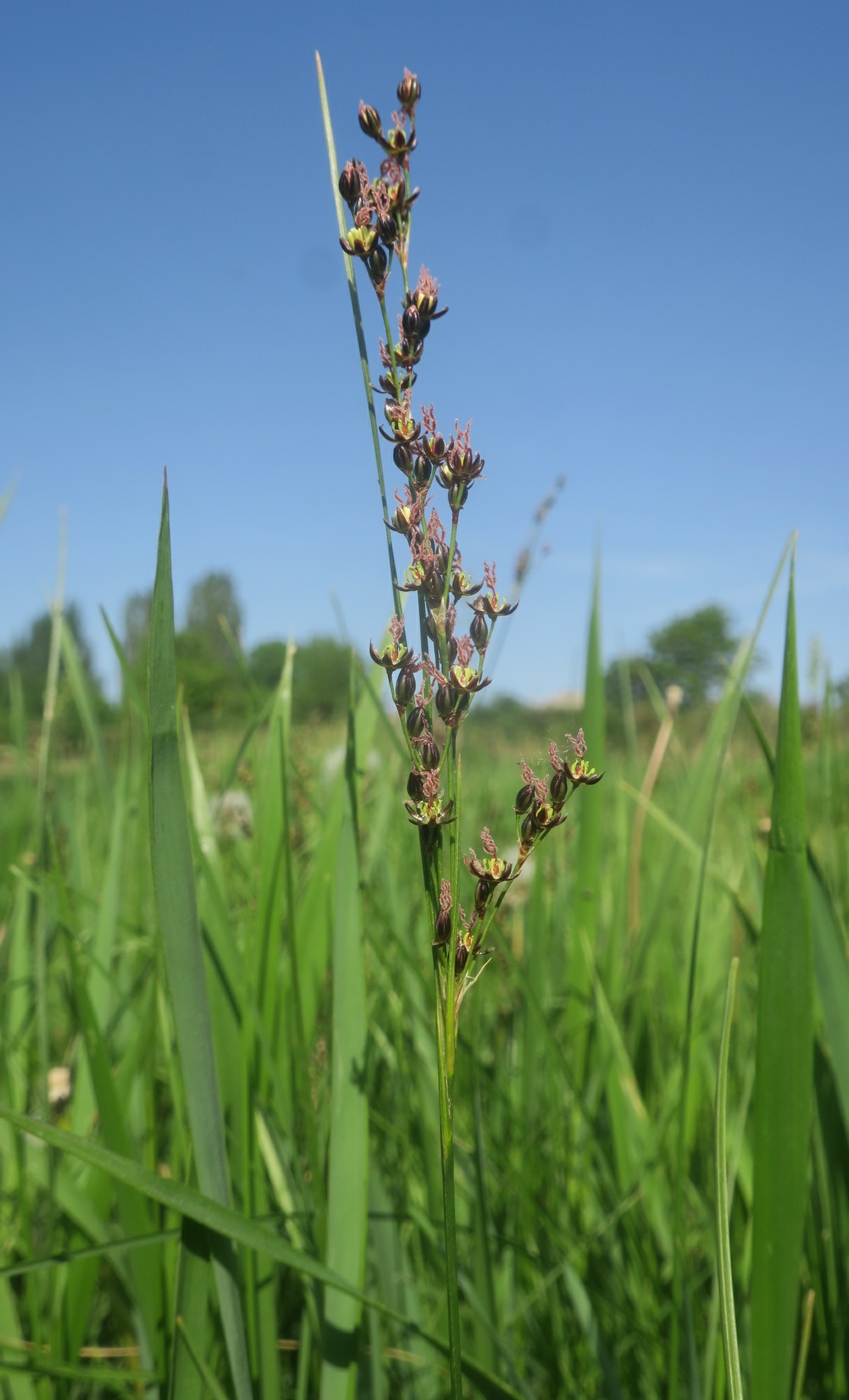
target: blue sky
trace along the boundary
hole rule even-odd
[[[0,533],[0,645],[20,632],[52,590],[60,507],[69,508],[68,595],[80,601],[104,677],[114,675],[97,608],[119,621],[125,595],[152,582],[162,466],[169,465],[177,600],[204,570],[227,567],[239,579],[248,641],[334,631],[333,591],[360,646],[379,634],[388,614],[382,523],[320,124],[313,50],[323,55],[339,152],[377,162],[355,119],[361,96],[388,117],[405,63],[423,80],[412,259],[433,269],[452,312],[432,330],[417,389],[446,425],[469,418],[488,468],[464,515],[464,555],[470,566],[495,557],[506,581],[537,502],[560,472],[568,485],[546,532],[552,552],[530,582],[499,664],[499,685],[527,696],[547,696],[580,683],[594,541],[603,540],[605,653],[639,649],[653,625],[714,599],[751,625],[789,530],[799,528],[798,599],[802,665],[818,636],[837,676],[849,672],[849,522],[847,72],[849,11],[835,0],[809,6],[768,3],[427,4],[405,7],[115,0],[3,5],[0,59],[0,267],[0,484],[16,479],[17,495]],[[764,634],[768,685],[778,676],[781,604]]]

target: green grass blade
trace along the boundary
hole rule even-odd
[[[203,1368],[198,1363],[195,1346],[202,1358],[206,1348],[206,1333],[211,1277],[208,1234],[205,1229],[188,1218],[183,1218],[179,1257],[175,1324],[170,1381],[168,1395],[170,1400],[203,1400],[204,1392]]]
[[[269,1227],[246,1217],[193,1188],[159,1176],[135,1162],[94,1143],[41,1121],[0,1106],[0,1119],[9,1122],[20,1132],[36,1137],[50,1146],[102,1171],[134,1188],[160,1204],[205,1226],[215,1234],[232,1240],[269,1257],[329,1288],[348,1294],[419,1336],[445,1356],[449,1355],[446,1343],[413,1320],[369,1296],[319,1261],[287,1244]],[[515,1390],[464,1356],[463,1371],[482,1394],[495,1400],[520,1400]]]
[[[758,993],[755,1115],[751,1343],[753,1400],[782,1400],[790,1394],[797,1319],[812,1101],[813,1043],[813,978],[812,923],[806,848],[806,813],[797,675],[793,569],[791,569],[769,850],[765,878]]]
[[[104,1139],[110,1150],[129,1158],[132,1154],[131,1142],[119,1100],[118,1091],[106,1049],[84,980],[81,975],[73,947],[69,941],[68,954],[78,1017],[83,1036]],[[162,1301],[157,1249],[134,1251],[130,1262],[136,1302],[143,1320],[150,1365],[162,1366],[163,1362],[163,1338],[161,1329]],[[120,1183],[117,1190],[119,1215],[125,1235],[138,1236],[151,1232],[152,1222],[147,1199]],[[142,1340],[143,1357],[146,1343]]]
[[[352,814],[348,809],[343,819],[339,841],[333,938],[332,1096],[328,1180],[327,1264],[362,1290],[365,1270],[368,1197],[368,1105],[365,1080],[366,1020],[366,993],[357,842]],[[356,1381],[357,1331],[361,1307],[356,1299],[328,1290],[325,1305],[324,1352],[321,1381],[321,1400],[342,1400],[353,1393]]]
[[[77,645],[67,619],[63,616],[61,620],[61,643],[62,657],[76,707],[94,757],[94,764],[102,803],[105,811],[109,810],[111,794],[111,781],[100,726],[96,716],[90,687],[84,669]]]
[[[154,883],[198,1178],[203,1192],[223,1206],[230,1204],[229,1179],[217,1074],[197,912],[188,819],[179,758],[176,707],[176,679],[168,492],[164,489],[150,635],[151,830]],[[214,1272],[226,1345],[238,1400],[250,1400],[251,1384],[234,1252],[225,1239],[213,1245]]]
[[[186,1358],[193,1368],[200,1388],[195,1389],[193,1393],[202,1396],[208,1391],[215,1400],[230,1400],[226,1392],[204,1360],[199,1346],[193,1338],[191,1326],[184,1317],[177,1316],[177,1329]],[[174,1400],[183,1400],[184,1393],[188,1398],[192,1391],[187,1387],[186,1392],[174,1390]]]
[[[581,805],[570,939],[571,991],[574,998],[575,1028],[572,1036],[575,1059],[575,1078],[579,1084],[583,1082],[589,1018],[591,972],[584,951],[585,938],[593,957],[595,952],[599,907],[600,861],[603,825],[603,784],[583,792],[585,800]],[[605,736],[605,707],[604,678],[601,660],[601,640],[600,557],[597,555],[587,649],[585,689],[582,719],[589,760],[598,772],[604,768]]]
[[[122,878],[124,871],[125,831],[127,819],[126,768],[122,763],[115,787],[106,868],[101,889],[93,946],[92,965],[89,974],[89,994],[100,1027],[108,1024],[114,998],[114,985],[109,975],[114,951],[120,909]]]
[[[40,1258],[29,1260],[0,1269],[0,1280],[21,1276],[47,1268],[54,1268],[59,1265],[118,1254],[174,1240],[180,1236],[178,1228],[144,1234],[138,1237],[116,1240],[111,1240],[74,1250],[66,1250]]]
[[[101,615],[114,651],[120,665],[126,694],[131,700],[143,724],[146,732],[149,724],[148,706],[136,676],[127,657],[123,646],[113,628],[105,610],[101,607]]]
[[[729,1224],[727,1148],[727,1083],[730,1040],[738,962],[735,957],[730,966],[721,1036],[716,1097],[715,1148],[716,1226],[720,1305],[728,1387],[731,1400],[743,1400],[743,1394],[735,1317]]]
[[[368,409],[384,522],[390,518],[382,461],[381,445],[373,394],[367,347],[352,258],[344,253],[344,262]],[[338,162],[322,65],[320,55],[316,52],[317,74],[324,132],[328,156],[335,209],[340,237],[345,238],[347,231],[344,205],[338,187]],[[404,616],[397,580],[397,574],[391,530],[386,525],[386,538],[395,612],[399,618]]]
[[[807,854],[812,914],[815,981],[823,1018],[845,1130],[849,1135],[849,964],[838,908],[810,842],[807,843]],[[748,697],[743,696],[743,706],[762,751],[770,773],[774,776],[775,756],[770,742]]]
[[[0,1336],[7,1340],[21,1338],[20,1322],[14,1293],[6,1278],[1,1278],[0,1283]],[[8,1389],[11,1400],[37,1400],[37,1392],[33,1378],[26,1374],[8,1376]]]
[[[129,1387],[137,1393],[140,1384],[156,1384],[160,1378],[154,1373],[137,1370],[122,1370],[98,1367],[77,1366],[51,1362],[46,1359],[39,1358],[17,1364],[8,1359],[0,1359],[0,1375],[8,1379],[26,1377],[74,1381],[86,1387],[96,1386],[111,1392],[124,1393]]]

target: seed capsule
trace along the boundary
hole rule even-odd
[[[402,317],[402,327],[406,336],[413,340],[421,337],[422,325],[422,318],[418,309],[415,304],[410,304],[404,311]]]
[[[477,883],[475,893],[475,903],[476,907],[481,913],[485,910],[490,894],[490,885],[486,880],[480,879]]]
[[[453,712],[457,697],[457,693],[452,687],[439,685],[436,689],[435,696],[435,703],[437,712],[443,720],[447,720]]]
[[[537,834],[537,827],[534,819],[533,812],[529,812],[522,822],[521,831],[521,835],[524,842],[529,845],[535,840]]]
[[[410,111],[421,98],[421,84],[416,76],[405,69],[404,76],[397,88],[398,101],[405,110]]]
[[[379,280],[385,274],[388,263],[388,257],[385,248],[377,243],[367,258],[366,261],[369,272],[374,280]]]
[[[377,223],[378,232],[381,240],[388,247],[392,247],[396,241],[397,235],[397,227],[395,219],[390,213],[379,217]]]
[[[436,920],[434,942],[438,945],[443,945],[449,941],[451,930],[451,916],[450,912],[442,910]]]
[[[405,708],[414,697],[416,689],[415,673],[409,669],[403,669],[398,676],[395,685],[396,702]]]
[[[413,454],[411,450],[407,445],[398,443],[393,450],[393,459],[397,467],[404,473],[409,474],[413,466],[414,462]]]
[[[339,191],[346,204],[352,209],[361,195],[361,186],[360,177],[352,162],[348,162],[340,174],[338,184]]]
[[[418,751],[419,761],[423,769],[428,772],[435,770],[439,764],[440,756],[438,747],[435,741],[431,738],[425,738],[418,747]]]
[[[430,482],[432,469],[428,461],[422,457],[417,457],[414,463],[412,475],[414,484],[418,487],[427,486]]]
[[[469,629],[471,639],[479,653],[483,653],[486,648],[488,640],[488,630],[485,619],[481,613],[475,612]]]
[[[413,738],[420,736],[423,732],[425,727],[426,719],[424,708],[417,705],[408,713],[406,720],[406,727],[409,735]]]
[[[456,480],[451,483],[448,495],[448,500],[452,511],[460,510],[465,504],[468,497],[468,486],[462,481]]]
[[[549,782],[549,792],[552,803],[555,807],[560,807],[565,801],[568,794],[568,781],[565,772],[559,770],[554,772]]]
[[[407,791],[408,795],[414,802],[421,801],[424,795],[423,782],[422,775],[416,769],[412,769],[408,777],[407,784]]]
[[[377,139],[382,134],[382,125],[379,115],[374,107],[361,102],[360,105],[358,118],[360,126],[364,133],[373,139]]]

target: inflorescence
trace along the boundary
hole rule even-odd
[[[421,650],[411,650],[400,608],[389,625],[389,640],[380,650],[370,645],[372,659],[385,670],[411,759],[405,810],[432,850],[440,828],[455,821],[455,798],[446,794],[443,778],[449,753],[456,762],[456,734],[476,695],[490,683],[483,671],[495,624],[518,607],[498,593],[495,564],[485,564],[479,583],[465,571],[457,539],[460,516],[475,483],[483,477],[484,460],[471,444],[471,422],[447,435],[439,430],[434,405],[422,406],[420,419],[413,408],[413,390],[431,326],[449,310],[439,306],[440,286],[424,266],[414,287],[409,286],[408,265],[412,210],[420,192],[410,183],[410,158],[417,145],[416,110],[422,92],[418,77],[406,70],[397,90],[399,108],[387,133],[375,108],[360,103],[359,127],[383,152],[379,176],[372,181],[364,164],[350,159],[339,176],[339,190],[353,220],[341,248],[362,262],[380,304],[388,341],[380,341],[381,374],[375,391],[385,395],[383,437],[392,444],[392,457],[404,481],[395,494],[396,508],[385,524],[406,540],[411,558],[398,591],[417,594]],[[460,1004],[472,958],[481,953],[486,929],[509,885],[517,878],[530,854],[551,830],[565,822],[565,804],[578,786],[596,784],[602,777],[586,764],[583,730],[567,737],[571,758],[550,745],[551,776],[542,780],[523,762],[523,784],[515,798],[517,857],[513,863],[502,860],[487,828],[481,834],[483,858],[471,851],[464,862],[476,882],[472,912],[468,919],[449,877],[430,887],[434,917],[434,948],[441,957],[455,935],[454,956]],[[394,261],[400,266],[404,291],[395,340],[386,309],[386,287]],[[433,504],[433,492],[446,492],[449,530]],[[471,610],[467,633],[458,634],[458,608],[464,603]]]

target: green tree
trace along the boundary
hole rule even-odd
[[[329,719],[344,713],[348,701],[351,659],[351,649],[332,638],[314,637],[296,650],[293,672],[293,718],[297,721],[304,721],[312,718]]]
[[[146,666],[152,601],[152,591],[131,594],[127,599],[124,608],[124,647],[130,665],[134,667]]]
[[[52,615],[46,611],[34,620],[25,634],[0,658],[0,669],[7,675],[16,670],[20,677],[26,715],[31,718],[39,716],[43,708],[52,630]],[[74,637],[84,670],[95,694],[100,697],[100,686],[93,672],[92,653],[84,632],[80,610],[76,603],[70,602],[65,609],[65,618]]]
[[[250,672],[258,686],[263,690],[271,692],[279,683],[286,655],[286,644],[278,640],[271,640],[258,645],[251,651],[248,662]]]
[[[733,633],[730,615],[722,606],[713,603],[675,619],[649,634],[649,651],[646,659],[653,676],[661,690],[672,684],[681,685],[687,704],[699,703],[710,697],[723,680],[738,643]]]
[[[242,628],[242,612],[233,578],[229,573],[221,571],[208,573],[192,585],[189,597],[185,631],[203,634],[208,641],[211,652],[225,666],[234,664],[232,650],[221,623],[223,617],[233,637],[239,642]]]
[[[292,713],[296,723],[313,719],[328,720],[343,714],[348,702],[351,649],[331,637],[313,637],[296,649],[293,668]],[[279,682],[287,647],[282,641],[272,640],[259,645],[249,654],[249,668],[258,686],[268,692]]]

